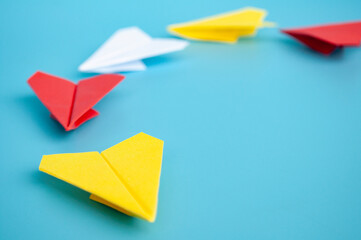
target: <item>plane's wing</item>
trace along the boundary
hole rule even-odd
[[[74,93],[76,90],[76,84],[73,83],[65,79],[41,72],[37,72],[29,78],[28,83],[41,101],[51,113],[52,116],[66,129],[67,129],[70,120],[72,108],[74,100]]]

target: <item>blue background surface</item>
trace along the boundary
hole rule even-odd
[[[250,239],[255,240],[276,239],[280,240],[299,239],[361,239],[361,49],[355,48],[339,51],[328,57],[315,53],[274,29],[262,29],[255,38],[241,40],[234,45],[194,42],[184,51],[146,60],[148,68],[145,72],[127,73],[125,80],[95,107],[101,114],[72,132],[65,132],[60,125],[49,117],[49,113],[25,82],[37,69],[75,81],[92,75],[77,72],[77,67],[117,29],[130,26],[138,26],[154,37],[169,37],[165,29],[168,24],[177,23],[248,6],[262,7],[269,10],[268,20],[277,22],[281,28],[360,19],[361,0],[293,1],[286,0],[238,1],[234,0],[212,1],[167,1],[72,1],[1,1],[0,5],[0,49],[1,109],[0,128],[1,132],[0,205],[0,239]],[[129,217],[88,199],[89,194],[70,185],[38,171],[42,154],[90,151],[100,151],[140,132],[144,132],[164,140],[165,144],[157,221],[153,224]]]

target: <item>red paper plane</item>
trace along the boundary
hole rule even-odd
[[[51,113],[51,117],[55,119],[68,131],[76,128],[85,122],[100,114],[95,110],[91,108],[99,101],[119,83],[124,79],[124,76],[116,74],[108,74],[100,75],[79,81],[79,83],[75,84],[65,79],[54,76],[41,72],[37,72],[28,79],[28,83],[41,101]]]
[[[312,49],[319,52],[324,54],[328,54],[332,53],[335,49],[339,47],[350,46],[359,46],[361,42],[361,20],[356,22],[340,23],[334,24],[311,27],[304,28],[288,29],[281,30],[282,32],[287,34],[293,37],[306,45]]]

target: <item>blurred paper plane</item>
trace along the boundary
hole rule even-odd
[[[248,7],[238,10],[193,21],[179,24],[175,24],[168,26],[168,30],[170,33],[183,38],[195,40],[231,43],[235,43],[241,37],[252,36],[257,33],[258,28],[275,26],[273,23],[263,21],[267,14],[266,10]]]
[[[284,29],[280,31],[291,36],[309,47],[314,50],[327,55],[333,52],[337,48],[353,46],[359,46],[361,42],[361,21],[355,21],[357,22],[352,22],[332,24],[301,28],[289,29]]]

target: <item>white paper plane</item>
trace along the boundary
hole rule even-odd
[[[140,60],[184,49],[188,45],[188,41],[168,38],[152,38],[136,26],[127,28],[118,30],[83,63],[79,67],[79,71],[83,72],[104,73],[110,73],[130,71],[141,71],[146,69],[145,64]]]

